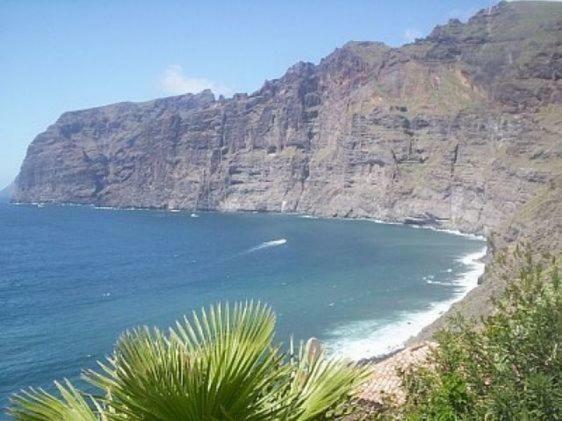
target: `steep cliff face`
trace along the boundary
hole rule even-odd
[[[218,100],[208,91],[140,103],[122,103],[64,114],[31,144],[16,184],[15,202],[67,202],[126,207],[302,212],[330,216],[363,217],[425,224],[480,233],[498,232],[507,240],[534,231],[527,227],[534,214],[532,203],[548,208],[544,223],[560,230],[561,183],[557,181],[562,173],[562,4],[534,2],[504,3],[478,13],[465,24],[454,20],[435,29],[427,38],[397,49],[373,42],[350,42],[317,64],[297,63],[282,78],[265,83],[259,91]]]

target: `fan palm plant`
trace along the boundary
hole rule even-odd
[[[78,391],[68,382],[64,385],[56,383],[62,397],[58,398],[42,390],[30,389],[14,396],[9,412],[15,419],[26,420],[267,420],[308,420],[323,417],[338,405],[347,402],[354,391],[368,377],[368,370],[342,360],[330,360],[310,341],[296,349],[291,345],[288,352],[283,352],[279,345],[274,344],[275,315],[267,305],[250,303],[233,305],[217,305],[193,314],[192,320],[184,319],[166,332],[156,329],[142,328],[125,332],[119,340],[113,355],[100,365],[101,370],[84,372],[84,378],[102,392],[97,396],[88,396]]]

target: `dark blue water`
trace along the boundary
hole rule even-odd
[[[319,337],[333,353],[357,358],[381,352],[397,345],[466,290],[468,283],[474,282],[475,266],[461,260],[465,255],[480,251],[484,243],[451,234],[364,221],[314,219],[295,216],[262,214],[176,213],[153,211],[124,211],[64,206],[35,207],[0,204],[0,404],[5,407],[8,395],[25,386],[48,386],[53,379],[76,378],[82,369],[91,367],[111,351],[117,337],[124,329],[143,324],[166,326],[183,315],[212,302],[257,299],[271,304],[278,315],[279,338],[286,341],[292,333],[296,338]]]

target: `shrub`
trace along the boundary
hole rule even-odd
[[[396,415],[413,420],[434,420],[482,419],[505,420],[519,419],[536,420],[551,420],[562,419],[562,296],[559,277],[555,260],[547,257],[549,269],[545,270],[541,264],[535,262],[530,251],[521,252],[517,250],[514,257],[524,262],[515,280],[509,281],[502,297],[495,302],[497,310],[479,324],[467,321],[457,315],[446,328],[436,334],[437,345],[427,367],[415,367],[402,374],[407,391],[407,402]],[[500,259],[508,268],[511,263],[504,259]]]

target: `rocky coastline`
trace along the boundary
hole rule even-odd
[[[122,103],[66,113],[31,143],[15,185],[13,201],[24,203],[71,203],[100,206],[199,211],[248,211],[298,213],[324,217],[364,218],[389,223],[401,223],[484,236],[488,241],[487,268],[480,284],[451,309],[475,318],[493,309],[489,299],[504,288],[493,266],[497,252],[527,240],[537,249],[560,253],[562,244],[562,4],[545,2],[502,2],[497,6],[480,11],[465,24],[455,19],[435,28],[428,37],[395,49],[377,42],[350,42],[317,63],[297,63],[279,79],[268,81],[256,93],[217,98],[209,91],[136,103]],[[423,331],[420,338],[427,338],[443,322],[444,317]]]

